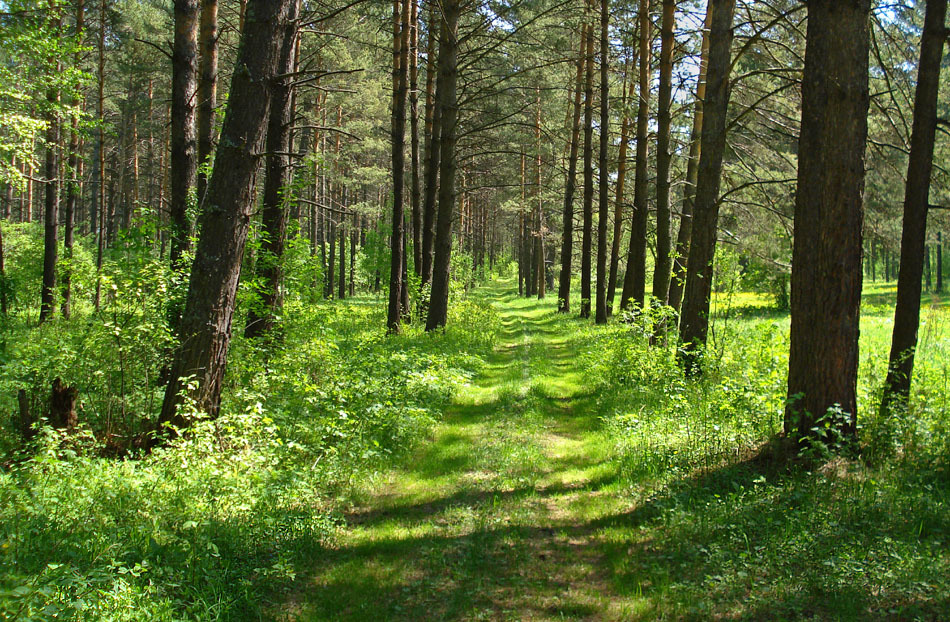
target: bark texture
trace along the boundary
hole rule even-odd
[[[583,217],[582,245],[581,254],[581,298],[580,317],[589,319],[591,312],[591,305],[592,291],[591,284],[593,205],[594,188],[593,179],[593,86],[594,28],[592,23],[588,28],[587,37],[588,41],[585,73],[584,140],[583,160],[584,172]]]
[[[946,33],[945,25],[948,0],[927,0],[918,71],[909,159],[905,191],[900,264],[898,278],[897,300],[888,369],[881,408],[884,415],[899,404],[905,404],[909,396],[920,320],[921,281],[925,253],[929,256],[926,246],[926,230],[937,121],[937,108],[941,60]]]
[[[440,172],[438,217],[434,249],[433,271],[430,304],[425,330],[430,331],[445,326],[447,317],[452,237],[452,218],[456,197],[455,179],[457,166],[455,153],[458,115],[457,88],[459,0],[444,0],[438,59],[437,112],[441,119],[440,148]]]
[[[179,406],[186,394],[198,410],[213,417],[217,415],[230,338],[238,280],[251,216],[254,185],[282,43],[294,33],[294,0],[249,0],[220,141],[201,216],[201,234],[191,275],[185,309],[179,328],[181,343],[174,357],[159,422],[182,428],[191,423],[187,413],[180,412]]]
[[[705,97],[709,50],[709,32],[711,25],[712,3],[708,3],[701,46],[701,54],[691,135],[679,230],[677,236],[667,302],[676,312],[680,311],[686,275],[686,265],[692,233],[692,218],[698,172],[698,164],[701,153],[701,144],[703,117],[703,101]]]
[[[650,74],[652,39],[652,22],[650,18],[650,0],[640,0],[639,15],[639,70],[638,107],[636,141],[636,163],[634,185],[634,208],[627,264],[620,305],[621,309],[627,309],[632,301],[642,307],[645,296],[645,275],[648,215],[647,195],[648,173],[648,143],[650,92]]]
[[[573,100],[573,106],[567,176],[565,186],[562,221],[561,260],[558,287],[558,312],[570,313],[570,294],[572,274],[574,201],[579,145],[581,105],[581,94],[584,84],[584,70],[587,53],[587,34],[588,24],[584,23],[581,28]]]
[[[608,192],[609,182],[608,160],[609,126],[609,84],[608,80],[609,46],[608,30],[609,24],[609,9],[607,0],[601,0],[600,15],[600,112],[598,225],[598,241],[597,248],[595,322],[599,324],[606,324],[607,320],[606,294],[607,288],[607,237],[609,213],[609,196]]]
[[[716,247],[722,163],[726,144],[726,119],[730,90],[730,66],[735,0],[712,0],[709,63],[707,71],[707,89],[705,94],[700,157],[698,167],[692,233],[689,253],[680,328],[680,359],[688,373],[699,373],[700,354],[706,345],[709,323],[709,308],[714,268],[713,264]]]
[[[869,99],[868,74],[870,0],[814,0],[808,4],[808,22],[802,92],[802,116],[794,226],[788,400],[785,415],[785,431],[793,441],[814,435],[812,429],[829,408],[838,405],[846,416],[831,423],[845,435],[855,434],[860,295],[862,284],[861,264],[864,181]]]
[[[264,179],[261,212],[261,246],[256,265],[257,277],[261,284],[259,304],[249,309],[245,332],[245,337],[258,338],[269,334],[274,330],[282,305],[281,287],[283,279],[283,258],[287,232],[292,164],[290,156],[293,141],[294,97],[291,74],[295,68],[296,33],[281,42],[277,69],[279,77],[274,80],[265,143]],[[294,0],[293,16],[297,16],[299,0]]]
[[[190,248],[191,226],[187,211],[190,191],[195,184],[197,164],[195,119],[196,115],[195,94],[197,86],[198,40],[199,10],[198,0],[174,0],[174,17],[175,27],[172,60],[171,139],[170,170],[170,189],[169,204],[171,231],[170,259],[173,266],[180,267],[181,255]]]
[[[213,149],[214,136],[218,54],[218,0],[202,0],[201,5],[199,32],[200,60],[197,87],[197,109],[196,113],[197,145],[197,164],[200,168],[197,175],[197,194],[200,203],[205,193],[207,184],[207,168]]]

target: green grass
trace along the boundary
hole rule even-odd
[[[938,438],[918,439],[923,430],[873,428],[876,435],[890,434],[890,452],[878,467],[843,457],[792,467],[757,453],[780,425],[787,346],[787,315],[770,311],[760,297],[738,296],[742,309],[759,308],[763,312],[716,320],[722,353],[703,382],[686,382],[677,372],[669,349],[647,347],[636,327],[613,325],[606,329],[554,313],[553,302],[518,298],[503,281],[480,291],[477,296],[500,309],[502,328],[493,354],[447,410],[432,437],[405,462],[365,482],[346,499],[345,525],[271,611],[275,617],[305,620],[432,619],[938,619],[950,608],[948,481],[942,470],[946,455]],[[879,349],[889,336],[882,290],[869,291],[862,346]],[[921,352],[921,369],[939,369],[948,333],[942,312],[928,320],[941,326]],[[863,409],[871,408],[875,372],[883,354],[862,356]],[[914,443],[928,451],[913,457],[902,453]],[[938,410],[928,420],[946,420],[946,410]],[[916,393],[915,408],[927,408]]]
[[[859,395],[862,453],[793,463],[777,460],[766,450],[781,426],[788,347],[788,316],[757,294],[717,294],[705,377],[687,382],[676,365],[672,345],[651,346],[643,323],[604,326],[555,313],[555,301],[518,298],[512,280],[500,280],[453,301],[448,331],[428,336],[415,324],[398,337],[384,337],[382,301],[364,297],[330,304],[288,304],[286,341],[270,358],[239,336],[231,355],[224,418],[180,445],[134,461],[99,457],[81,440],[65,445],[50,437],[31,458],[5,458],[0,475],[0,617],[97,619],[464,620],[659,619],[814,620],[935,620],[950,612],[950,371],[950,316],[945,299],[926,295],[911,412],[881,419],[876,407],[892,324],[893,284],[866,286],[862,316]],[[16,357],[70,343],[49,368],[64,367],[100,342],[95,332],[57,336],[25,325],[9,332],[10,364],[0,368],[0,386],[13,389],[30,360]],[[155,344],[143,337],[126,351],[145,359]],[[111,374],[110,350],[103,345],[98,365]]]

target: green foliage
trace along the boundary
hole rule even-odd
[[[6,326],[0,365],[0,451],[0,617],[87,619],[241,619],[261,617],[266,595],[278,593],[293,582],[298,568],[335,537],[340,519],[333,497],[402,455],[429,434],[444,405],[481,365],[480,354],[490,348],[499,325],[496,313],[462,299],[451,308],[452,326],[440,335],[425,335],[417,324],[395,337],[384,336],[382,308],[359,296],[345,303],[314,303],[308,292],[315,274],[306,241],[291,242],[287,257],[288,286],[280,345],[265,345],[236,336],[230,358],[221,417],[212,422],[201,417],[183,438],[150,454],[137,453],[131,439],[151,425],[162,399],[161,371],[173,343],[165,318],[182,280],[139,244],[148,237],[132,231],[112,252],[103,275],[103,305],[98,315],[82,303],[68,322],[58,317],[39,326],[28,325],[24,309]],[[10,428],[18,388],[27,389],[36,412],[43,412],[53,377],[78,388],[81,429],[65,436],[46,427],[32,444],[25,447]],[[15,226],[9,266],[24,302],[36,299],[39,275],[29,272],[41,247],[37,227]],[[77,287],[85,297],[94,288],[95,272],[77,271]],[[89,261],[81,252],[74,261]]]

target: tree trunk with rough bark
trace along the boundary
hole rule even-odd
[[[656,261],[653,282],[653,297],[661,304],[666,304],[669,286],[671,267],[670,192],[670,173],[671,159],[670,144],[672,89],[673,54],[675,19],[675,0],[662,0],[661,47],[659,65],[658,116],[657,139],[657,195],[656,216],[657,222],[656,245]]]
[[[639,72],[636,163],[634,185],[634,208],[628,257],[620,308],[627,309],[631,300],[642,307],[645,296],[645,267],[647,240],[647,228],[649,218],[647,200],[648,168],[648,137],[649,123],[652,28],[650,0],[640,0],[639,15]]]
[[[387,321],[387,333],[400,333],[403,313],[402,295],[404,264],[404,212],[405,160],[405,130],[408,75],[408,1],[402,7],[400,0],[394,0],[393,5],[394,37],[393,50],[393,87],[391,137],[392,147],[393,187],[390,282]]]
[[[558,313],[570,313],[570,293],[572,272],[574,201],[579,143],[581,106],[581,94],[584,84],[584,70],[587,53],[587,32],[588,24],[584,23],[581,27],[573,100],[573,110],[570,145],[568,160],[568,171],[565,186],[562,223],[561,258],[558,293]]]
[[[277,325],[277,320],[282,304],[281,287],[283,279],[283,255],[286,241],[292,165],[290,154],[293,142],[294,102],[293,78],[289,75],[295,71],[295,54],[297,32],[281,41],[277,71],[281,77],[274,79],[265,140],[264,177],[261,211],[261,246],[255,264],[256,278],[262,283],[258,302],[249,309],[245,329],[245,337],[258,338],[272,334]],[[299,5],[292,8],[293,16],[299,13]],[[297,3],[301,0],[291,0]]]
[[[609,84],[608,80],[609,46],[608,32],[609,20],[608,0],[601,0],[600,13],[600,103],[599,170],[598,241],[597,248],[595,322],[599,324],[606,324],[608,316],[606,302],[607,280],[607,237],[609,213],[609,201],[608,197],[609,175],[607,158],[609,138]]]
[[[196,114],[195,97],[197,84],[199,6],[198,0],[174,0],[174,16],[175,28],[172,61],[171,140],[169,209],[171,221],[171,245],[170,258],[173,268],[183,268],[180,264],[182,256],[190,247],[191,225],[188,214],[190,193],[195,184],[197,166],[195,118]]]
[[[180,343],[172,363],[169,383],[166,388],[159,424],[185,428],[192,422],[188,414],[178,408],[186,395],[198,410],[214,418],[218,412],[231,332],[238,281],[253,205],[255,173],[259,164],[273,87],[283,42],[294,35],[296,0],[249,0],[236,62],[238,69],[233,73],[221,137],[201,216],[201,233],[192,270],[184,313],[179,327]]]
[[[929,254],[926,244],[926,230],[937,119],[940,67],[947,33],[945,25],[948,0],[927,0],[918,71],[909,159],[905,190],[900,265],[898,279],[897,298],[888,368],[881,407],[882,415],[888,415],[894,408],[905,406],[909,397],[920,318],[921,280],[925,253]]]
[[[441,117],[439,202],[430,304],[426,326],[428,332],[445,326],[447,318],[451,252],[451,234],[452,216],[456,199],[455,177],[456,173],[456,141],[458,114],[457,91],[458,51],[458,23],[460,12],[459,0],[444,0],[441,26],[438,63],[437,112]]]
[[[701,153],[701,144],[703,117],[703,103],[706,91],[706,79],[709,51],[709,33],[712,15],[712,2],[707,7],[701,46],[701,53],[688,160],[681,212],[680,227],[678,232],[669,287],[668,304],[678,313],[680,309],[686,274],[686,264],[692,232],[692,221],[699,160]]]
[[[587,34],[587,54],[585,72],[584,137],[583,162],[584,170],[583,221],[581,260],[581,289],[580,318],[589,318],[591,313],[592,297],[591,283],[593,208],[594,185],[593,180],[593,88],[594,26],[589,24]]]
[[[207,182],[207,167],[210,162],[214,140],[218,53],[218,0],[201,0],[200,20],[198,38],[200,49],[200,56],[197,86],[197,109],[196,116],[197,138],[197,197],[200,205],[206,190]]]
[[[860,300],[862,284],[861,266],[865,154],[868,131],[870,0],[812,0],[808,5],[808,21],[802,91],[802,116],[798,155],[798,179],[795,208],[791,288],[791,316],[788,395],[785,417],[785,433],[795,442],[815,435],[813,428],[832,406],[840,409],[842,415],[827,422],[842,435],[853,436],[856,431],[856,394]]]
[[[622,111],[621,131],[618,160],[618,170],[615,194],[613,234],[611,245],[610,267],[606,302],[608,317],[612,316],[619,268],[621,245],[623,230],[624,195],[627,165],[627,157],[629,142],[629,117],[627,110],[630,93],[633,87],[632,81],[627,80],[630,70],[636,63],[636,49],[628,62],[624,72],[624,83],[621,107]]]
[[[707,341],[718,219],[722,163],[726,144],[726,118],[730,92],[731,45],[734,33],[733,21],[735,0],[712,0],[710,47],[701,141],[691,239],[688,260],[680,327],[681,348],[679,352],[680,361],[689,374],[700,373],[700,358]]]

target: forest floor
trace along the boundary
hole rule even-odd
[[[584,620],[731,619],[937,620],[950,610],[950,555],[944,543],[950,531],[950,485],[945,466],[950,447],[939,427],[918,429],[901,422],[865,420],[863,459],[830,455],[799,467],[769,458],[767,441],[781,426],[788,315],[759,306],[759,299],[744,295],[730,301],[743,312],[736,320],[717,319],[717,331],[733,341],[716,371],[698,383],[683,384],[669,354],[637,345],[633,327],[594,328],[589,321],[555,313],[553,296],[544,301],[518,297],[512,281],[493,281],[471,295],[500,314],[501,330],[479,373],[458,393],[427,441],[330,503],[344,514],[338,530],[310,556],[302,553],[293,582],[285,586],[267,616],[292,620]],[[922,381],[934,392],[921,408],[945,421],[948,334],[942,308],[935,299],[926,313]],[[869,291],[861,317],[864,352],[883,353],[889,334],[887,292]],[[874,465],[874,446],[897,439],[917,449]],[[884,362],[868,356],[860,385],[864,396],[875,386],[873,369]],[[606,370],[622,374],[612,380],[592,376]]]
[[[626,618],[637,613],[641,600],[612,592],[608,560],[601,546],[603,525],[633,510],[630,499],[618,493],[617,474],[594,402],[574,364],[578,348],[548,302],[519,298],[508,285],[491,285],[479,294],[500,311],[503,327],[496,347],[480,373],[447,410],[432,439],[398,467],[366,486],[353,502],[336,545],[299,582],[288,612],[294,619],[499,619]]]

